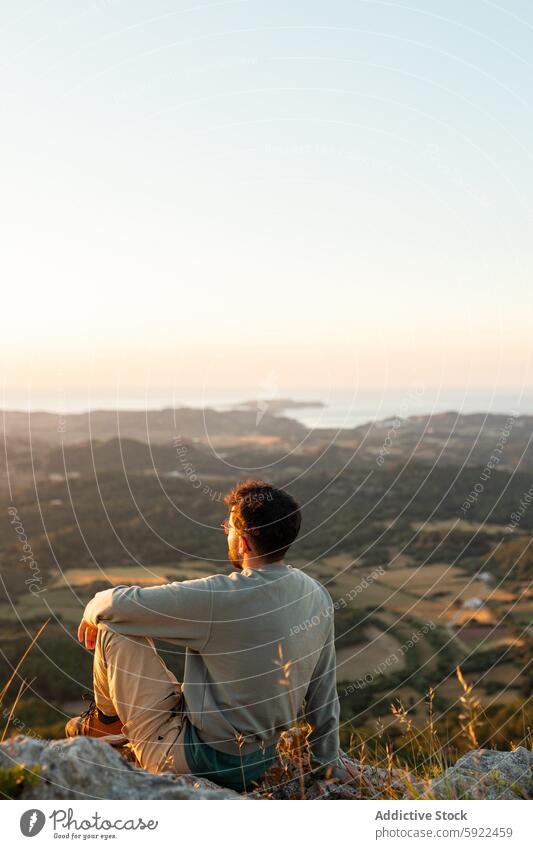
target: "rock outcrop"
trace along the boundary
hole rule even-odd
[[[154,775],[129,763],[111,746],[94,738],[82,737],[56,741],[36,740],[22,735],[18,735],[0,745],[0,770],[11,770],[18,765],[24,766],[29,772],[21,774],[18,798],[31,799],[228,799],[242,800],[242,796],[229,789],[221,787],[209,781],[191,776],[177,776],[169,774]],[[38,777],[34,779],[30,773],[34,773]]]
[[[472,751],[462,757],[442,775],[430,781],[422,782],[405,772],[363,765],[343,755],[353,776],[349,781],[327,780],[308,775],[302,781],[298,774],[279,768],[270,772],[261,790],[252,790],[245,796],[206,780],[192,776],[176,776],[170,773],[154,775],[136,766],[109,745],[95,739],[82,737],[66,740],[48,741],[18,735],[0,744],[0,787],[4,796],[28,799],[228,799],[241,801],[247,799],[320,799],[324,800],[373,798],[426,799],[533,799],[533,752],[521,747],[509,752],[486,750]]]
[[[496,800],[533,798],[533,752],[523,747],[519,747],[515,750],[508,752],[489,750],[478,750],[470,752],[460,758],[455,765],[447,769],[443,776],[432,781],[432,790],[435,798],[483,799]]]

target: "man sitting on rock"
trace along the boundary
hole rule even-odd
[[[67,736],[90,735],[117,745],[129,741],[140,765],[153,774],[167,771],[204,777],[239,791],[251,788],[276,759],[275,749],[281,732],[304,719],[313,727],[309,737],[312,770],[318,776],[346,777],[339,755],[339,703],[336,688],[333,607],[329,593],[318,581],[283,560],[300,529],[301,516],[298,504],[287,492],[260,480],[248,480],[235,487],[224,499],[231,511],[222,525],[227,536],[229,556],[234,572],[150,587],[119,586],[98,592],[85,608],[77,638],[94,651],[94,701],[88,711],[66,723]],[[184,682],[180,684],[155,649],[154,637],[186,647]]]

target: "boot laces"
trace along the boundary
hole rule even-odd
[[[83,719],[88,718],[92,715],[97,712],[97,707],[95,702],[93,693],[87,692],[82,693],[82,701],[89,701],[89,705],[87,709],[80,714],[80,718]]]

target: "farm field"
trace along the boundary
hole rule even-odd
[[[435,689],[437,710],[459,711],[460,687],[454,673],[459,664],[484,705],[507,707],[530,696],[533,540],[533,510],[525,513],[519,528],[509,537],[506,522],[530,484],[530,472],[498,472],[486,486],[483,503],[461,519],[460,506],[484,469],[410,464],[401,474],[391,455],[378,473],[353,458],[353,449],[361,435],[345,432],[335,445],[320,433],[293,444],[288,419],[275,421],[276,432],[255,436],[220,431],[205,445],[202,416],[186,450],[203,489],[194,488],[177,460],[171,436],[151,445],[138,441],[133,430],[126,440],[108,439],[106,428],[114,428],[114,420],[102,420],[102,439],[91,444],[76,441],[74,429],[60,452],[52,443],[57,439],[56,422],[51,422],[50,444],[34,451],[40,455],[39,500],[35,501],[34,461],[26,465],[21,447],[16,504],[43,582],[34,596],[26,585],[32,573],[20,560],[20,544],[9,521],[0,528],[3,592],[0,603],[4,679],[41,624],[50,618],[39,649],[29,658],[27,679],[36,678],[35,705],[26,697],[42,728],[55,721],[53,706],[76,703],[82,690],[91,686],[91,657],[76,644],[75,633],[85,603],[97,591],[116,584],[153,585],[229,573],[225,539],[218,526],[226,511],[222,495],[235,483],[227,468],[268,467],[281,486],[289,476],[294,494],[305,507],[303,532],[287,559],[294,567],[304,569],[325,586],[337,604],[335,615],[337,674],[343,716],[361,727],[390,715],[390,704],[398,698],[423,722],[427,689]],[[183,673],[183,651],[164,656],[177,676]],[[344,694],[348,684],[365,679],[364,685]],[[382,445],[383,430],[376,429],[374,445]],[[65,479],[64,457],[70,477]]]

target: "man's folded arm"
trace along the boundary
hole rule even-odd
[[[121,634],[133,636],[144,636],[161,639],[169,639],[199,651],[206,643],[210,633],[212,617],[212,588],[206,578],[188,581],[176,582],[153,587],[127,586],[123,585],[98,592],[86,606],[83,617],[86,622],[95,627],[102,626]]]
[[[334,775],[339,763],[339,720],[340,710],[336,684],[336,668],[334,638],[333,627],[322,650],[307,692],[305,714],[307,720],[314,729],[309,737],[312,757],[312,767],[321,773],[331,767]]]

